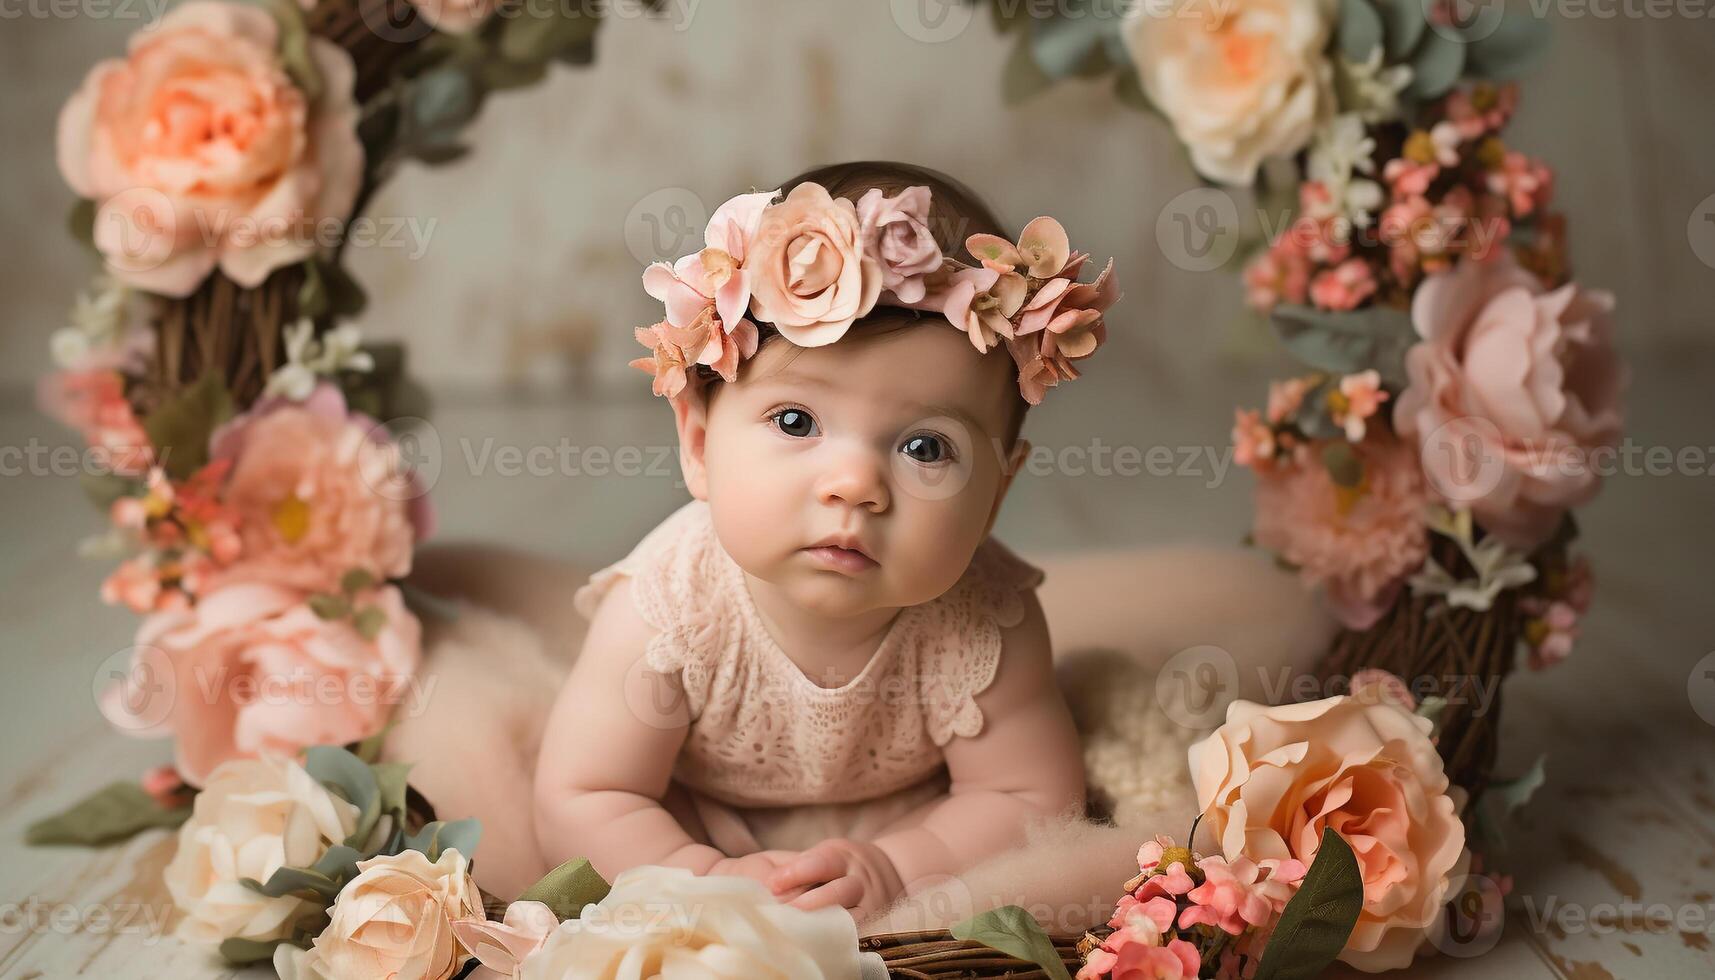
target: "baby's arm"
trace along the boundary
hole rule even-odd
[[[645,864],[684,867],[699,873],[736,873],[761,878],[788,855],[771,852],[732,860],[713,847],[695,842],[658,801],[666,794],[674,762],[689,727],[689,712],[678,676],[650,671],[643,662],[647,643],[655,632],[633,608],[629,580],[620,579],[605,598],[594,617],[580,653],[547,721],[535,779],[535,825],[540,847],[552,866],[581,855],[609,880],[622,870]]]
[[[1026,618],[1003,634],[1003,656],[994,682],[975,699],[984,716],[983,730],[974,738],[955,738],[944,748],[951,778],[950,794],[918,819],[901,824],[872,842],[893,866],[877,868],[861,854],[871,845],[838,842],[832,862],[826,848],[813,849],[769,880],[779,889],[818,879],[828,881],[830,864],[849,877],[813,889],[796,902],[805,907],[835,903],[869,912],[892,896],[869,896],[866,878],[885,882],[891,869],[903,889],[930,876],[960,873],[984,858],[1021,844],[1028,818],[1082,810],[1086,783],[1080,744],[1071,715],[1055,679],[1046,622],[1034,593],[1026,598]]]

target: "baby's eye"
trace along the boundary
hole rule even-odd
[[[909,457],[921,463],[936,463],[950,460],[953,456],[952,447],[941,437],[933,434],[923,433],[908,437],[899,450]]]
[[[785,408],[777,411],[771,416],[772,423],[785,434],[797,438],[806,438],[816,434],[816,424],[814,418],[806,411],[794,408]]]

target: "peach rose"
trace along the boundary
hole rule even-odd
[[[456,849],[447,849],[432,864],[421,851],[411,850],[358,862],[359,873],[340,892],[330,912],[330,922],[308,951],[287,945],[276,947],[274,964],[281,980],[345,980],[349,978],[389,978],[393,980],[447,980],[458,972],[470,955],[454,934],[453,921],[483,916],[481,895],[469,872],[469,861]]]
[[[221,582],[263,581],[309,591],[336,592],[345,573],[361,568],[379,579],[401,578],[410,571],[413,546],[426,515],[415,508],[424,498],[402,475],[405,470],[398,448],[365,416],[348,414],[338,390],[325,384],[302,403],[281,399],[266,400],[218,430],[211,439],[211,456],[234,464],[222,497],[227,509],[238,516],[243,559],[222,574]]]
[[[257,6],[199,1],[180,5],[131,38],[127,57],[99,62],[59,114],[57,138],[58,166],[73,191],[97,204],[93,238],[115,279],[176,298],[190,294],[216,265],[240,286],[256,287],[273,269],[305,260],[318,244],[308,230],[325,219],[344,220],[353,206],[363,173],[364,153],[355,130],[359,112],[352,95],[354,71],[350,57],[333,42],[311,37],[307,54],[321,78],[323,93],[314,104],[288,75],[278,51],[279,28],[271,15]]]
[[[765,209],[743,265],[750,275],[753,311],[759,319],[772,323],[787,340],[801,347],[825,346],[841,339],[854,321],[874,308],[883,285],[883,271],[877,259],[865,252],[862,228],[852,201],[832,198],[819,184],[805,183],[793,188],[784,200]]]
[[[1252,184],[1263,158],[1294,154],[1308,143],[1317,122],[1331,102],[1331,71],[1325,55],[1334,15],[1332,0],[1243,0],[1211,5],[1198,0],[1172,0],[1168,3],[1137,3],[1123,31],[1145,92],[1188,147],[1194,167],[1207,178],[1230,185]]]
[[[121,732],[138,737],[176,736],[176,765],[187,781],[201,785],[222,762],[269,753],[291,756],[307,746],[347,744],[381,731],[394,707],[412,694],[411,684],[420,660],[421,625],[405,607],[398,590],[390,586],[356,593],[350,614],[325,619],[305,603],[302,593],[270,584],[229,584],[205,594],[193,607],[151,614],[142,621],[135,642],[137,650],[129,677],[110,688],[101,703],[102,712]]]
[[[1412,318],[1421,340],[1406,355],[1409,384],[1400,396],[1393,419],[1398,432],[1417,439],[1430,485],[1450,502],[1469,507],[1484,528],[1512,547],[1528,551],[1553,536],[1566,510],[1589,501],[1600,487],[1593,452],[1617,445],[1623,425],[1622,394],[1626,375],[1611,341],[1612,294],[1568,284],[1550,292],[1507,253],[1487,262],[1463,259],[1451,271],[1427,278],[1413,297]]]
[[[1230,704],[1224,725],[1188,751],[1192,780],[1206,821],[1228,859],[1314,861],[1324,827],[1337,831],[1354,850],[1364,884],[1364,906],[1340,960],[1370,972],[1408,966],[1428,927],[1438,919],[1452,879],[1462,874],[1470,859],[1458,810],[1464,794],[1451,787],[1430,737],[1431,722],[1390,703],[1337,696],[1313,702],[1269,707],[1242,700]]]
[[[319,912],[321,907],[293,894],[271,898],[241,883],[246,878],[265,883],[281,867],[309,867],[321,859],[331,845],[341,843],[357,829],[358,808],[331,793],[290,758],[232,759],[216,768],[194,800],[192,817],[179,829],[177,851],[163,875],[175,905],[185,914],[175,931],[182,939],[213,944],[233,937],[261,941],[288,936],[300,919]]]

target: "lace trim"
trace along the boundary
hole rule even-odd
[[[919,634],[929,647],[924,663],[946,666],[954,684],[927,702],[941,707],[928,718],[931,741],[942,748],[955,737],[976,737],[983,728],[984,716],[975,699],[993,684],[1004,651],[1003,630],[1016,626],[1023,621],[1025,607],[1021,593],[1037,588],[1045,578],[1041,570],[1023,561],[1001,543],[991,538],[979,548],[970,571],[947,595],[935,601],[937,622]],[[927,681],[942,674],[938,669],[924,674]]]

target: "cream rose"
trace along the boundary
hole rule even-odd
[[[433,864],[419,851],[409,849],[397,855],[376,857],[358,863],[359,873],[341,891],[330,913],[330,922],[308,951],[285,945],[276,948],[274,963],[281,980],[351,980],[386,977],[392,980],[445,980],[458,972],[470,954],[455,937],[453,921],[484,915],[480,892],[469,872],[469,861],[456,849],[447,849]]]
[[[818,183],[801,183],[783,201],[765,208],[758,228],[748,244],[744,267],[750,276],[752,309],[759,319],[772,323],[788,341],[802,347],[824,346],[840,339],[855,320],[871,311],[879,296],[885,276],[878,260],[866,252],[862,227],[852,201],[832,198]]]
[[[1144,90],[1189,149],[1194,167],[1207,178],[1230,185],[1249,185],[1265,157],[1294,154],[1308,143],[1316,125],[1331,104],[1331,71],[1325,56],[1335,9],[1333,0],[1239,0],[1211,5],[1203,0],[1160,0],[1134,5],[1123,32]]]
[[[622,872],[603,901],[585,908],[579,918],[564,922],[523,965],[521,980],[570,980],[587,977],[621,977],[688,976],[753,980],[857,980],[860,970],[855,923],[845,910],[829,906],[809,912],[781,904],[758,880],[727,876],[698,876],[685,869],[645,866]]]
[[[1429,485],[1455,505],[1468,506],[1484,528],[1515,548],[1528,551],[1554,535],[1566,510],[1587,502],[1600,488],[1598,450],[1616,445],[1622,432],[1624,371],[1611,340],[1612,295],[1568,284],[1549,292],[1507,252],[1487,262],[1464,258],[1453,270],[1427,278],[1414,295],[1411,318],[1421,339],[1406,355],[1409,383],[1397,404],[1393,421],[1400,434],[1417,439]]]
[[[278,51],[279,31],[274,18],[259,6],[199,1],[177,6],[156,24],[132,36],[126,58],[99,62],[62,110],[58,121],[57,156],[62,176],[77,194],[96,202],[94,239],[114,277],[137,287],[172,296],[188,296],[216,266],[241,286],[258,286],[273,269],[306,259],[316,246],[315,224],[348,217],[362,178],[364,155],[358,136],[352,59],[327,39],[310,38],[308,54],[321,79],[323,94],[313,104],[287,73]]]
[[[1441,911],[1452,878],[1462,875],[1469,860],[1456,790],[1450,790],[1441,760],[1429,738],[1432,723],[1393,704],[1339,696],[1313,702],[1270,707],[1242,700],[1230,704],[1224,725],[1188,752],[1193,782],[1204,817],[1227,858],[1292,858],[1311,865],[1324,828],[1334,829],[1353,847],[1364,882],[1364,906],[1340,960],[1370,972],[1406,967]]]
[[[295,896],[270,897],[240,883],[245,877],[264,883],[281,867],[306,867],[315,864],[332,844],[342,843],[355,829],[359,815],[357,808],[328,791],[293,760],[279,758],[232,760],[215,769],[194,801],[192,817],[180,828],[178,850],[163,875],[173,902],[185,913],[175,932],[183,939],[214,944],[233,937],[263,941],[287,936],[300,919],[319,910],[314,904]]]

